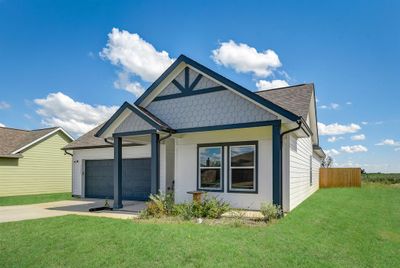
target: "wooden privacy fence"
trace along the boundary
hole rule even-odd
[[[320,177],[319,184],[320,188],[343,187],[361,187],[361,168],[320,168]]]

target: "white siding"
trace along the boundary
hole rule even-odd
[[[212,143],[218,143],[250,141],[258,140],[258,193],[227,193],[227,157],[225,157],[224,184],[224,192],[210,192],[209,195],[213,195],[230,203],[232,207],[259,210],[261,202],[272,202],[272,152],[271,127],[256,128],[235,130],[218,131],[199,133],[187,134],[176,139],[176,158],[175,169],[176,173],[175,180],[175,201],[179,203],[191,200],[192,196],[186,192],[197,190],[197,144]]]
[[[113,148],[82,149],[73,151],[73,171],[72,186],[73,190],[72,194],[78,196],[84,197],[84,193],[82,189],[84,189],[84,161],[87,160],[113,159],[114,153]],[[142,146],[137,146],[123,147],[123,152],[122,156],[124,159],[141,158],[149,158],[151,154],[151,145],[144,145]],[[160,190],[165,192],[166,178],[165,148],[165,145],[161,143],[160,150]]]
[[[290,137],[290,152],[289,150],[290,157],[289,161],[290,163],[289,176],[290,180],[289,191],[289,206],[290,210],[294,209],[298,205],[307,198],[319,188],[319,167],[320,163],[317,157],[313,157],[311,138],[296,138],[293,134]],[[312,171],[313,182],[310,186],[310,168]]]

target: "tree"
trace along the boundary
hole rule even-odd
[[[331,156],[326,156],[322,161],[321,163],[321,167],[326,168],[332,167],[333,165],[333,158]]]

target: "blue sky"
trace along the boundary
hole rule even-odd
[[[16,1],[0,0],[0,123],[9,127],[34,129],[57,123],[77,135],[101,121],[125,101],[132,101],[137,97],[132,92],[146,88],[155,74],[146,72],[124,60],[114,46],[107,55],[104,49],[119,37],[133,38],[134,34],[140,36],[136,50],[128,45],[129,51],[140,52],[140,45],[154,48],[156,60],[164,60],[160,67],[180,55],[185,54],[251,90],[257,90],[256,82],[279,80],[291,85],[306,82],[315,82],[318,101],[318,118],[324,130],[320,140],[322,147],[334,156],[337,165],[360,165],[369,171],[400,172],[400,114],[399,110],[400,58],[400,1],[194,1],[117,1]],[[222,53],[245,47],[244,52],[255,52],[255,56],[266,59],[260,66],[269,73],[258,74],[255,65],[248,70],[236,59],[223,57]],[[212,57],[214,49],[219,53],[217,59]]]

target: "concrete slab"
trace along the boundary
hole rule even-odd
[[[69,200],[45,203],[27,205],[5,206],[0,206],[0,222],[22,221],[23,220],[43,218],[67,215],[72,215],[70,214],[78,215],[104,217],[123,219],[132,219],[139,216],[138,215],[140,211],[145,208],[145,202],[135,201],[123,201],[124,206],[122,209],[110,211],[108,210],[93,212],[89,212],[89,208],[104,206],[104,200],[94,199],[80,199],[76,200]],[[112,200],[109,203],[112,208]]]

